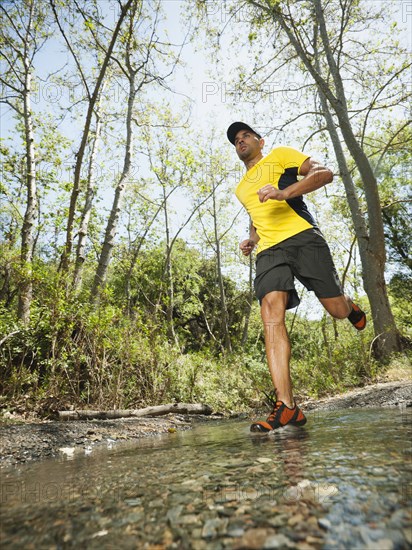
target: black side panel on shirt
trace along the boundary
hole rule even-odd
[[[317,228],[317,224],[312,216],[309,211],[306,204],[303,199],[301,195],[297,197],[293,198],[286,201],[289,206],[301,217],[304,219],[314,227]],[[278,186],[279,190],[282,190],[286,188],[297,181],[298,177],[298,167],[293,167],[291,168],[287,168],[280,178],[279,177]]]

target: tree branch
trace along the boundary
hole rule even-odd
[[[408,120],[410,121],[405,122],[405,124],[401,126],[398,130],[391,138],[386,145],[379,158],[377,164],[375,168],[375,172],[378,173],[381,163],[383,159],[394,140],[396,136],[400,134],[405,128],[411,124],[412,124],[412,120]]]
[[[71,53],[77,67],[82,80],[86,90],[89,101],[91,98],[91,96],[87,81],[87,80],[84,74],[78,58],[72,47],[60,22],[59,16],[58,16],[54,0],[49,0],[56,22],[70,52]]]

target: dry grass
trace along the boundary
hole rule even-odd
[[[412,381],[412,368],[411,353],[404,353],[396,356],[389,364],[387,369],[381,373],[380,380],[385,381]]]

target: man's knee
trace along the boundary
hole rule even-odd
[[[261,303],[261,314],[263,322],[268,322],[272,324],[283,324],[285,319],[285,315],[288,298],[288,292],[278,291],[274,291],[265,295]]]
[[[331,312],[330,313],[329,311],[330,315],[336,319],[344,319],[348,317],[348,313],[346,309],[339,309]]]

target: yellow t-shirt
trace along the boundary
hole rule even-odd
[[[317,226],[301,196],[285,201],[269,200],[263,203],[259,201],[257,190],[269,184],[281,190],[296,182],[298,178],[300,167],[309,156],[290,147],[282,146],[274,149],[247,172],[238,185],[235,192],[238,199],[246,209],[260,239],[257,248],[258,253],[291,237],[305,230]]]

